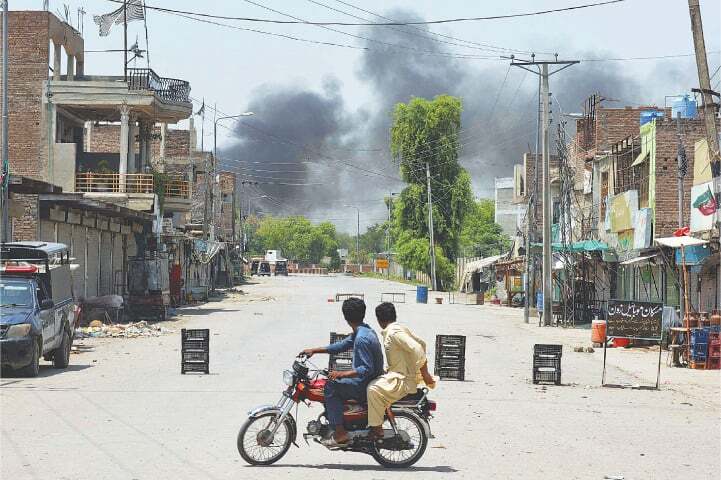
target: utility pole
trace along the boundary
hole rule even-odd
[[[535,259],[531,252],[531,245],[534,240],[537,214],[538,183],[538,155],[540,138],[539,134],[541,111],[540,103],[541,99],[541,79],[539,75],[538,89],[537,110],[536,137],[534,155],[533,159],[534,169],[533,189],[532,194],[528,184],[530,179],[526,178],[525,191],[528,199],[526,238],[526,276],[524,288],[525,293],[524,310],[524,323],[529,323],[530,311],[530,305],[537,306],[531,292],[535,290]]]
[[[386,249],[388,264],[388,268],[386,269],[387,277],[388,279],[390,275],[391,248],[391,239],[390,235],[391,221],[391,209],[393,198],[393,196],[397,194],[393,192],[389,192],[388,202],[387,206],[388,214],[388,220],[386,232]]]
[[[434,239],[433,212],[430,169],[428,161],[426,163],[427,192],[428,204],[428,211],[429,233],[430,249],[431,271],[431,290],[437,290],[436,273],[435,248]]]
[[[682,114],[679,111],[676,118],[677,130],[677,139],[678,143],[677,150],[677,183],[678,197],[677,201],[678,217],[678,228],[682,228],[684,225],[683,201],[684,197],[684,186],[683,184],[687,166],[685,150],[683,140]],[[685,305],[683,292],[684,284],[684,280],[682,276],[680,298],[680,317],[685,318]]]
[[[714,195],[718,206],[721,189],[721,159],[719,151],[719,139],[716,121],[716,109],[712,95],[720,96],[712,91],[708,67],[699,0],[688,0],[689,9],[699,81],[700,91],[702,95],[705,125],[711,167],[713,177]],[[717,270],[717,308],[721,298],[721,263]],[[721,231],[720,213],[718,207],[715,216],[715,224],[717,231]]]
[[[390,232],[391,212],[392,192],[388,198],[387,210],[388,210],[387,222],[386,233],[386,255],[388,262],[388,268],[386,268],[386,275],[389,279],[390,263]]]
[[[128,81],[127,74],[127,70],[128,60],[127,55],[128,51],[127,42],[127,0],[123,0],[123,13],[124,35],[124,50],[123,48],[124,56],[124,81],[126,82]]]
[[[253,112],[245,112],[237,115],[230,115],[219,117],[214,120],[214,137],[212,161],[212,180],[209,194],[210,202],[210,234],[209,236],[211,241],[215,241],[215,190],[218,185],[217,174],[217,128],[220,121],[227,119],[236,119],[242,117],[255,115]],[[215,115],[217,115],[217,108],[214,108]],[[233,216],[235,215],[234,206],[233,207]]]
[[[0,241],[5,242],[10,241],[9,234],[9,151],[8,126],[9,122],[8,109],[8,32],[8,0],[2,0],[2,67],[2,171],[0,176],[2,180],[0,187],[2,191],[0,206],[2,213],[2,229]]]
[[[513,54],[510,58],[512,66],[515,66],[541,76],[541,82],[542,117],[541,122],[542,127],[541,144],[543,155],[543,267],[543,320],[545,324],[550,323],[552,308],[552,254],[551,245],[552,241],[551,232],[552,213],[551,208],[550,163],[550,145],[549,130],[550,116],[549,93],[549,77],[579,62],[575,60],[566,61],[558,59],[557,55],[553,61],[536,61],[533,54],[530,60],[517,60]],[[558,66],[554,71],[549,72],[549,65]]]

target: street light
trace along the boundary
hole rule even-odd
[[[345,204],[344,207],[351,208],[355,208],[357,211],[357,224],[356,247],[356,254],[359,265],[359,273],[362,273],[362,264],[360,259],[359,250],[359,246],[360,224],[360,211],[357,206],[349,205]]]
[[[235,119],[254,115],[254,112],[245,112],[237,115],[230,115],[217,118],[214,122],[214,140],[212,166],[212,188],[206,188],[206,199],[209,193],[210,201],[210,210],[211,214],[210,223],[210,234],[209,236],[211,241],[215,241],[215,208],[214,193],[218,180],[216,172],[217,160],[217,127],[219,122],[226,119]],[[208,229],[208,220],[206,217],[203,228]],[[208,176],[206,171],[206,180]],[[235,204],[232,208],[235,209]]]

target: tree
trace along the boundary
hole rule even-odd
[[[434,239],[436,244],[436,274],[442,285],[450,285],[453,279],[452,264],[458,255],[463,221],[473,202],[470,177],[458,162],[458,136],[461,124],[460,116],[462,108],[460,99],[446,95],[440,95],[431,100],[414,98],[407,104],[396,104],[391,132],[391,154],[399,164],[402,178],[408,184],[394,204],[392,226],[398,261],[408,268],[430,272],[430,265],[426,168],[427,163],[430,171],[433,206]]]
[[[301,216],[282,217],[264,217],[260,220],[252,241],[253,251],[259,253],[269,249],[280,250],[285,257],[293,260],[302,261],[318,264],[324,256],[332,258],[337,255],[338,242],[336,236],[335,226],[329,222],[324,222],[314,226],[309,220]]]
[[[464,222],[461,237],[461,246],[467,255],[484,257],[501,254],[507,251],[510,247],[511,242],[510,238],[503,233],[501,226],[495,223],[495,205],[493,201],[489,199],[484,199],[474,202]]]

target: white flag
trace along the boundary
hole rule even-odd
[[[127,4],[110,13],[103,15],[93,17],[94,21],[99,27],[99,32],[100,36],[108,36],[111,28],[113,24],[121,25],[125,22],[129,22],[144,19],[144,7],[141,0],[127,0]],[[124,15],[124,9],[126,10]]]

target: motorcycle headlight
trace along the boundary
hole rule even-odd
[[[31,329],[31,324],[24,323],[22,324],[11,325],[8,330],[6,334],[6,338],[14,338],[27,336]]]
[[[283,372],[283,381],[286,385],[291,386],[294,384],[294,376],[293,372],[287,370]]]

